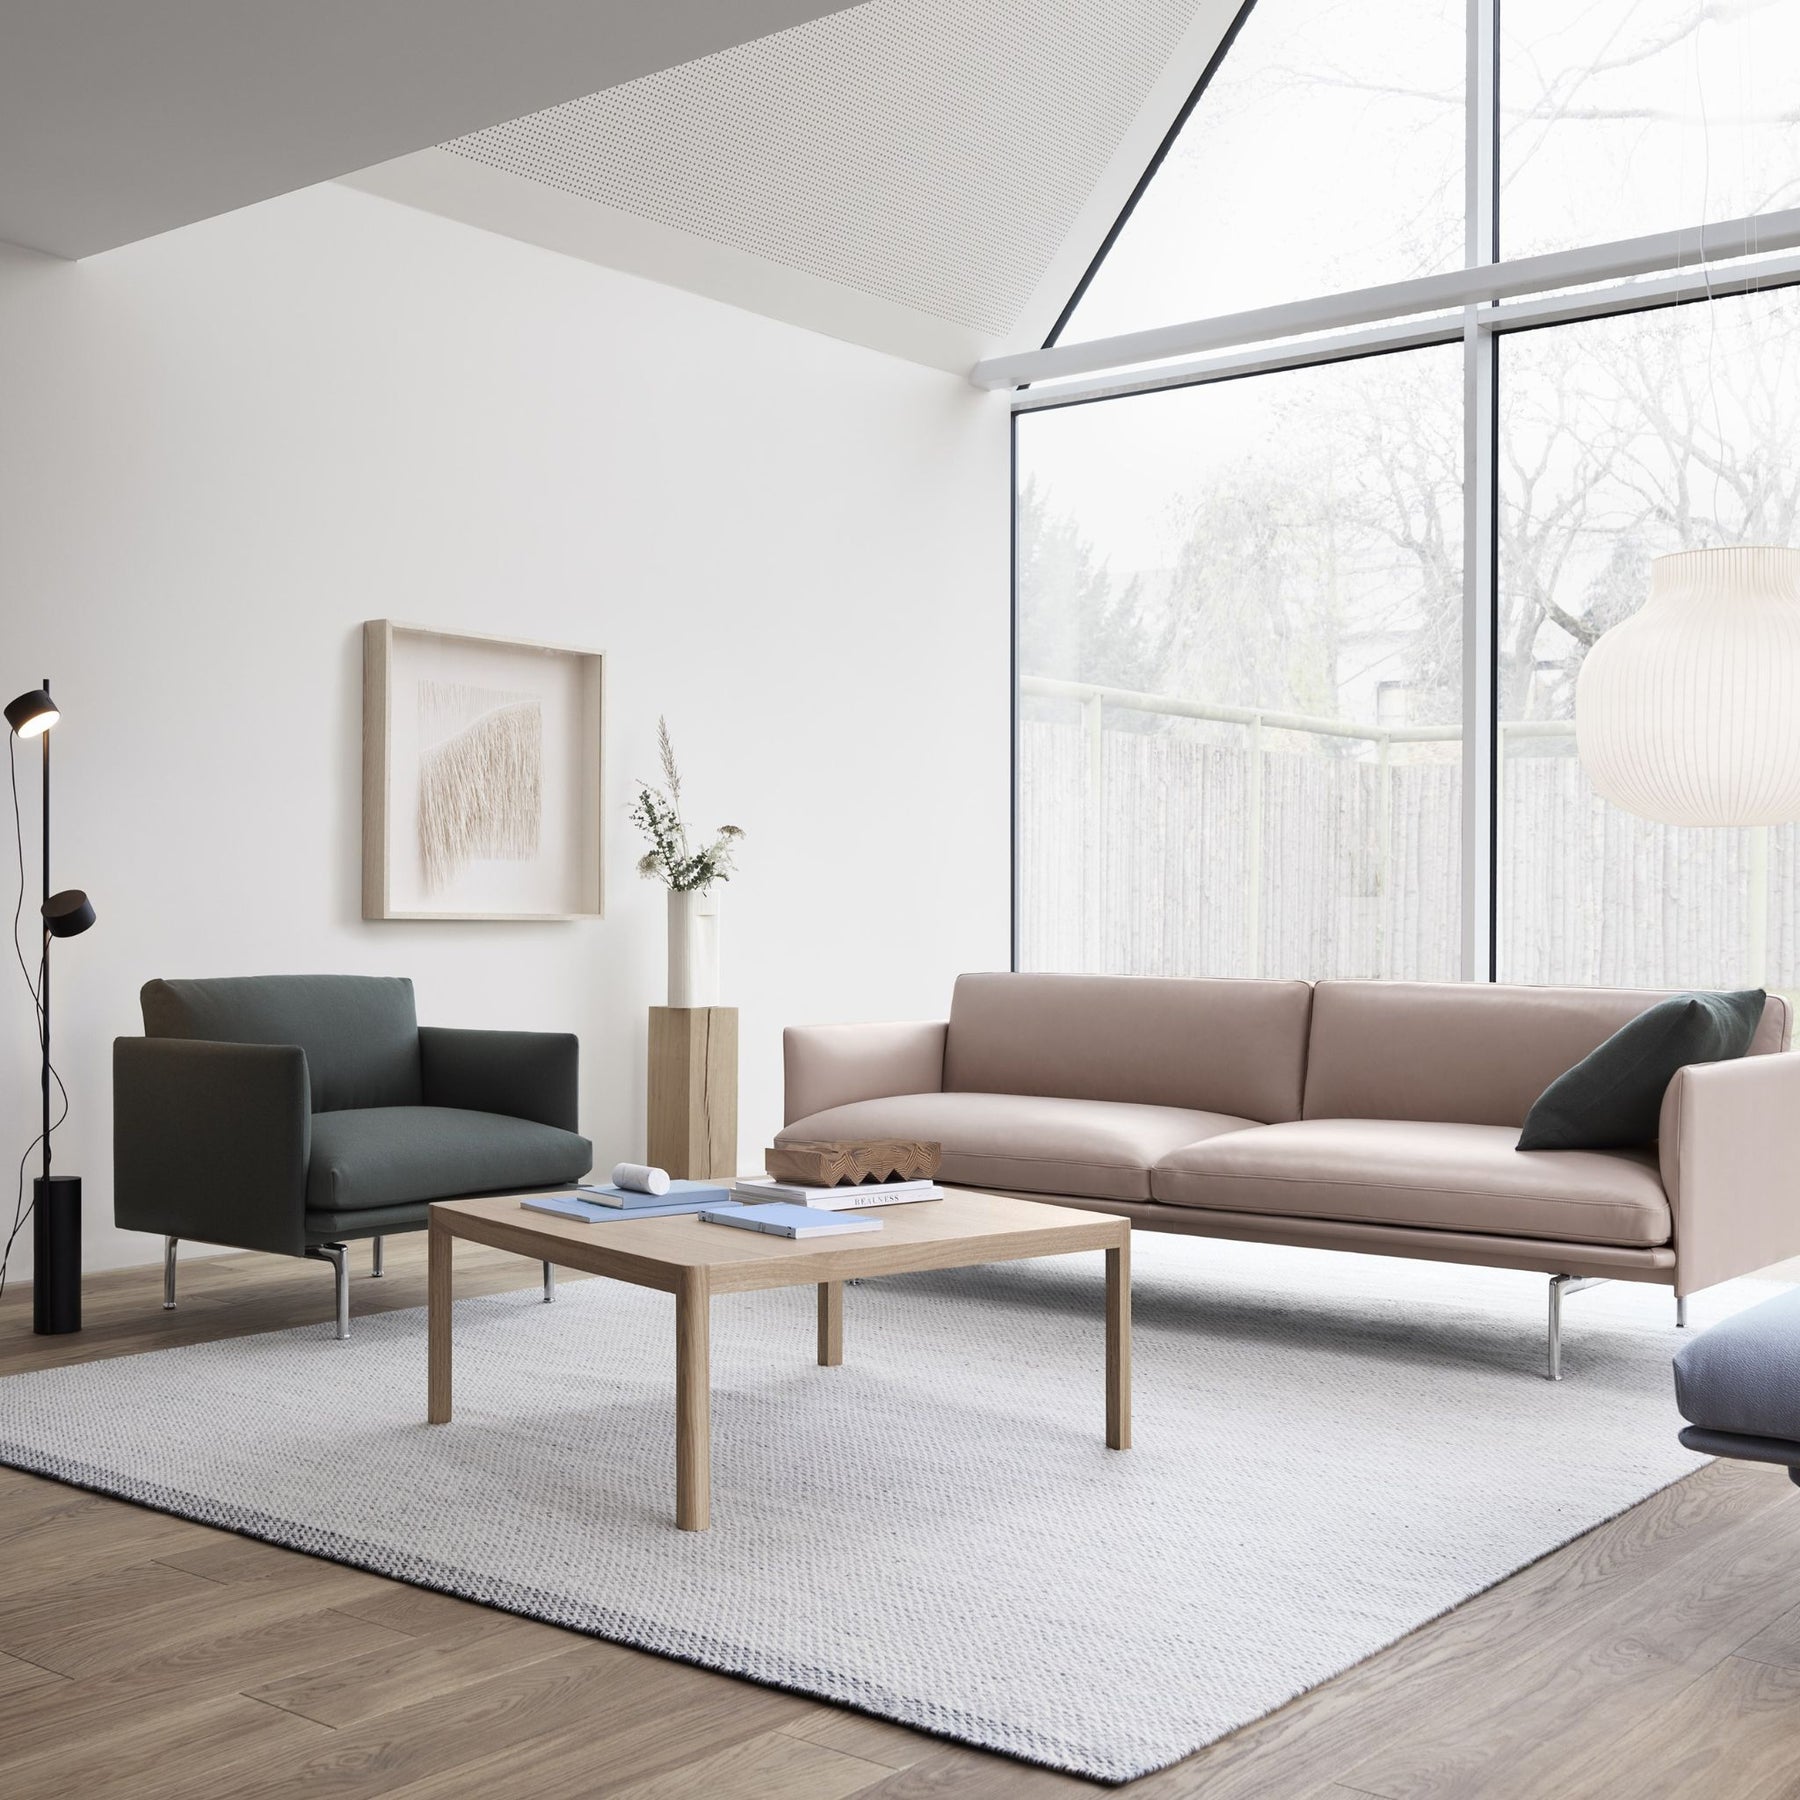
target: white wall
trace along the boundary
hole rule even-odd
[[[56,953],[56,1028],[74,1113],[57,1139],[59,1171],[85,1177],[87,1266],[150,1261],[157,1244],[110,1226],[110,1041],[138,1029],[137,990],[146,978],[333,969],[411,974],[424,1022],[573,1029],[583,1046],[582,1120],[601,1164],[643,1152],[645,1007],[663,997],[663,891],[635,876],[628,783],[653,771],[656,714],[670,717],[697,823],[746,827],[741,873],[726,892],[726,996],[742,1007],[742,1148],[751,1164],[779,1121],[781,1025],[821,1018],[939,1016],[959,968],[1005,966],[1008,938],[1006,403],[959,380],[331,185],[72,265],[0,248],[0,685],[9,697],[48,674],[66,714],[55,735],[55,883],[89,889],[100,924]],[[359,917],[360,621],[382,617],[601,648],[608,654],[606,919],[539,926],[365,923]],[[15,1159],[35,1130],[36,1054],[23,982],[0,975],[0,1150]],[[27,954],[36,892],[36,758],[18,747],[27,833]]]

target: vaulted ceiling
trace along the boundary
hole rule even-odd
[[[702,292],[886,351],[961,371],[990,350],[1041,343],[1238,10],[1237,0],[873,0],[466,136],[352,178],[358,185],[486,227]]]
[[[766,34],[829,10],[840,0],[469,0],[37,0],[7,0],[0,8],[0,239],[65,257],[83,257],[307,185]]]
[[[1241,0],[868,0],[845,8],[808,0],[289,0],[8,0],[0,36],[0,238],[61,256],[83,257],[333,177],[471,223],[928,364],[964,372],[983,355],[1041,344],[1238,11]]]

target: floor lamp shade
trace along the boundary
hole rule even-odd
[[[52,895],[42,903],[41,912],[46,931],[54,938],[67,938],[77,936],[91,927],[96,921],[96,914],[85,892],[78,889],[68,889]]]
[[[4,715],[8,726],[20,739],[39,736],[54,725],[60,716],[58,710],[46,691],[40,688],[21,694],[5,706]]]
[[[1633,814],[1672,825],[1722,827],[1778,824],[1800,818],[1800,551],[1784,548],[1739,547],[1683,551],[1653,562],[1649,599],[1640,611],[1605,633],[1587,654],[1576,685],[1576,745],[1584,768],[1600,797]]]

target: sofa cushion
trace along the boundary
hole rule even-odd
[[[331,975],[281,975],[190,980],[154,980],[144,985],[140,996],[146,1036],[242,1043],[298,1045],[306,1054],[313,1110],[318,1113],[361,1107],[417,1106],[422,1100],[419,1043],[412,983],[407,978]]]
[[[1745,1055],[1765,1008],[1766,993],[1761,989],[1727,993],[1689,994],[1658,1002],[1614,1033],[1586,1057],[1549,1084],[1527,1114],[1517,1148],[1522,1151],[1617,1148],[1655,1143],[1664,1094],[1677,1071],[1691,1064],[1735,1060]]]
[[[1150,1105],[1021,1095],[961,1092],[912,1094],[850,1103],[795,1121],[778,1134],[776,1142],[896,1137],[936,1141],[943,1145],[941,1179],[952,1184],[1103,1199],[1149,1200],[1151,1166],[1173,1149],[1203,1138],[1250,1129],[1254,1121],[1209,1112]]]
[[[1337,1118],[1273,1125],[1176,1149],[1158,1164],[1151,1179],[1154,1199],[1176,1205],[1607,1245],[1654,1246],[1669,1242],[1670,1212],[1653,1151],[1553,1151],[1521,1157],[1511,1126]]]
[[[308,1213],[343,1213],[488,1192],[562,1185],[578,1180],[592,1167],[592,1148],[587,1139],[557,1128],[505,1115],[440,1107],[409,1106],[364,1108],[314,1116],[306,1199]]]
[[[1800,1289],[1783,1294],[1724,1321],[1685,1344],[1674,1358],[1676,1400],[1681,1414],[1693,1424],[1709,1430],[1773,1439],[1800,1440]]]
[[[1520,1128],[1533,1102],[1553,1082],[1629,1021],[1669,995],[1640,990],[1323,980],[1314,991],[1304,1111],[1306,1120],[1358,1118],[1475,1123]],[[1750,1054],[1784,1050],[1788,1044],[1791,1012],[1780,996],[1769,996]]]
[[[976,974],[960,976],[955,986],[944,1057],[943,1086],[946,1091],[1017,1094],[1147,1104],[1270,1122],[1300,1117],[1311,989],[1302,981],[1155,978],[1048,974]]]

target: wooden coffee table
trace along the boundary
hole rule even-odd
[[[823,1366],[843,1361],[843,1285],[846,1280],[1104,1249],[1106,1253],[1105,1443],[1120,1451],[1130,1446],[1130,1228],[1128,1219],[992,1194],[954,1191],[941,1201],[882,1208],[880,1232],[800,1241],[704,1223],[691,1215],[585,1224],[524,1209],[516,1195],[432,1204],[429,1229],[429,1422],[442,1425],[451,1419],[453,1244],[459,1238],[673,1294],[676,1302],[676,1523],[684,1530],[704,1530],[710,1524],[710,1415],[709,1318],[712,1295],[800,1285],[818,1286],[817,1361]]]

